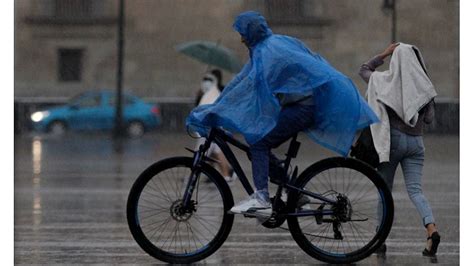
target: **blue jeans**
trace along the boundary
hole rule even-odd
[[[415,206],[422,219],[423,225],[425,226],[431,223],[435,223],[431,208],[427,200],[424,196],[422,190],[422,184],[421,180],[424,161],[424,152],[425,150],[422,136],[412,136],[392,128],[391,131],[391,139],[390,162],[383,163],[378,167],[378,171],[381,175],[391,191],[393,186],[395,172],[399,164],[401,164],[406,187],[408,194],[412,202]]]
[[[314,105],[300,105],[296,104],[290,106],[284,107],[280,112],[277,124],[272,130],[259,141],[249,147],[252,159],[252,168],[254,183],[257,190],[268,201],[268,186],[269,164],[269,158],[271,154],[270,150],[279,146],[290,138],[295,134],[311,127],[314,123]]]

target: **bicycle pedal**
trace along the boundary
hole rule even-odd
[[[271,217],[272,213],[271,209],[252,209],[252,208],[246,211],[247,212],[237,213],[231,212],[230,210],[226,213],[230,214],[241,214],[248,218],[265,217]]]
[[[272,212],[272,210],[270,209],[249,209],[245,214],[261,216],[263,215],[266,216],[271,216]]]
[[[242,215],[246,218],[256,218],[257,216],[253,214],[242,213],[244,214]]]
[[[272,213],[271,209],[250,209],[243,213],[242,214],[247,218],[262,218],[267,219],[271,217]]]

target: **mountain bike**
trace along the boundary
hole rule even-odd
[[[375,251],[386,239],[392,226],[394,209],[392,196],[381,176],[369,165],[357,159],[341,157],[335,157],[322,160],[313,164],[298,175],[298,167],[291,167],[291,159],[296,157],[301,143],[297,141],[296,134],[291,139],[285,160],[272,160],[270,164],[270,182],[277,184],[276,194],[272,197],[272,213],[261,225],[270,228],[281,228],[285,221],[292,236],[301,249],[314,258],[329,263],[351,263],[365,258]],[[157,162],[148,167],[136,180],[130,191],[127,204],[127,220],[132,235],[141,248],[156,259],[170,263],[191,263],[204,259],[212,254],[224,243],[230,232],[233,224],[234,214],[228,212],[234,205],[232,193],[226,181],[209,163],[216,162],[205,154],[213,141],[221,148],[246,191],[250,196],[254,191],[228,143],[245,152],[250,159],[249,147],[222,129],[211,128],[205,142],[196,151],[187,149],[193,153],[193,157],[172,157]],[[258,213],[246,213],[245,216],[260,218]]]

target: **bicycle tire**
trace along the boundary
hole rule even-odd
[[[215,252],[224,242],[230,233],[233,223],[234,215],[227,212],[234,205],[232,193],[224,179],[216,170],[207,164],[202,163],[200,178],[206,177],[210,180],[206,184],[210,185],[214,184],[223,202],[223,206],[222,221],[218,230],[214,237],[205,245],[196,251],[184,254],[180,253],[174,253],[159,247],[146,236],[141,225],[138,212],[140,199],[142,193],[145,195],[144,189],[151,180],[158,175],[170,169],[175,169],[179,167],[190,169],[193,163],[193,158],[185,157],[172,157],[155,163],[147,168],[137,179],[133,185],[130,191],[127,203],[127,221],[132,235],[141,248],[150,255],[159,260],[170,263],[187,264],[202,260]],[[197,202],[195,216],[197,221],[197,213],[201,206]],[[186,228],[189,238],[189,231],[194,233],[190,224],[191,231],[186,224]],[[156,211],[163,213],[164,216],[168,215],[167,210]],[[158,193],[156,197],[164,198],[168,195],[160,195]],[[169,210],[169,216],[172,217],[172,205]],[[179,230],[181,221],[175,221]],[[196,237],[193,242],[197,246]],[[162,187],[166,189],[163,180]],[[173,240],[171,240],[170,249],[173,244]],[[205,236],[202,232],[201,236]],[[175,244],[177,246],[178,239]],[[203,186],[200,182],[200,186]],[[196,194],[196,190],[193,194]]]
[[[307,239],[307,233],[303,232],[297,217],[290,215],[287,219],[290,231],[292,236],[299,246],[309,255],[321,261],[334,264],[347,264],[362,260],[374,252],[379,246],[383,244],[389,233],[393,222],[393,217],[394,209],[392,195],[382,178],[375,169],[366,163],[356,159],[339,157],[333,157],[317,162],[310,166],[299,176],[295,182],[295,186],[301,189],[314,177],[328,170],[339,168],[348,169],[359,173],[364,176],[374,185],[380,197],[378,202],[384,202],[383,215],[382,219],[376,222],[381,224],[376,229],[373,238],[360,248],[356,250],[346,253],[344,244],[342,244],[343,251],[340,253],[332,253],[322,249],[313,244],[311,239]],[[300,193],[295,190],[289,192],[288,207],[289,213],[298,211],[297,202]],[[361,233],[357,230],[352,229],[354,235],[364,236],[363,232]],[[323,237],[323,235],[316,235],[313,239]],[[326,229],[327,234],[330,234],[331,229]],[[319,226],[316,219],[315,226]],[[329,177],[329,182],[333,182]],[[355,190],[351,186],[350,190]],[[342,180],[345,181],[345,175]],[[324,246],[327,240],[324,240]],[[332,228],[334,232],[334,224]],[[346,247],[350,244],[346,243]],[[349,239],[348,242],[353,240]],[[343,225],[348,228],[347,225]]]

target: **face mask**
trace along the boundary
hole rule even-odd
[[[201,82],[201,89],[203,93],[205,93],[212,89],[215,85],[212,81],[205,80]]]

